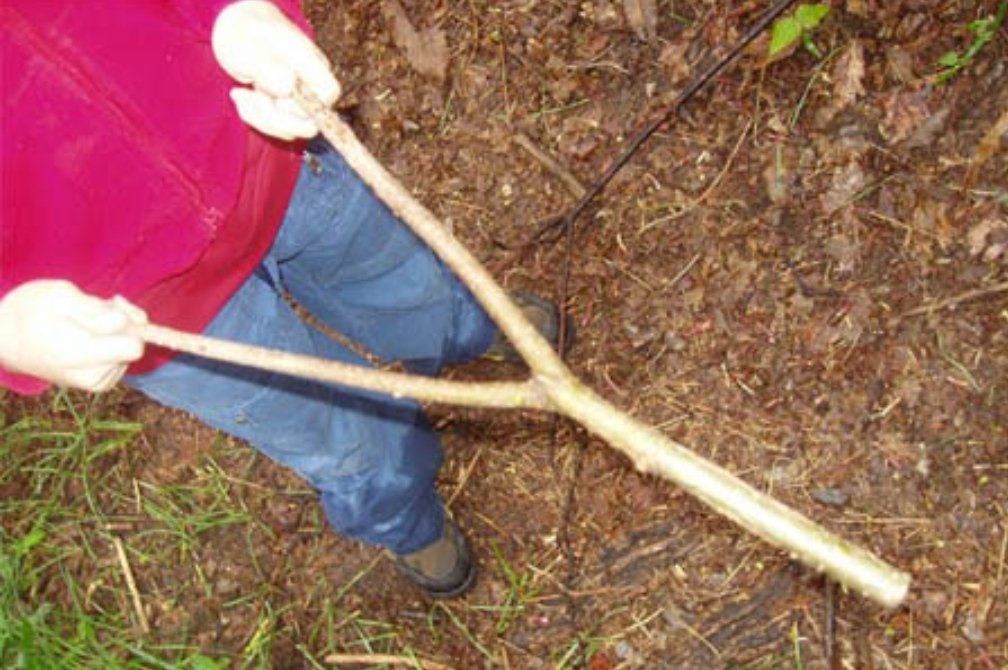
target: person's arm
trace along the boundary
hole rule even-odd
[[[286,140],[313,136],[319,132],[314,122],[304,114],[291,96],[299,79],[325,103],[332,104],[339,97],[340,87],[330,68],[329,61],[308,35],[273,3],[266,0],[241,0],[223,8],[215,18],[212,34],[212,48],[219,64],[234,79],[247,86],[234,87],[230,93],[239,115],[246,123],[267,135]]]
[[[104,300],[82,292],[72,282],[52,279],[41,279],[23,283],[6,292],[0,299],[0,362],[8,381],[14,381],[13,373],[52,383],[93,391],[104,391],[115,385],[124,374],[129,364],[143,356],[144,340],[131,332],[132,325],[146,322],[147,316],[142,310],[121,297]],[[22,378],[16,389],[27,392],[41,390],[38,384]]]

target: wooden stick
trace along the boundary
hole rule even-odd
[[[926,314],[939,311],[969,301],[985,296],[1008,291],[1008,281],[991,286],[972,290],[971,290],[955,296],[929,304],[914,308],[899,315],[900,318],[904,318]]]
[[[513,141],[524,149],[535,158],[550,172],[563,182],[574,197],[579,198],[585,194],[586,190],[579,180],[550,155],[533,143],[531,139],[523,133],[518,132],[513,135]]]
[[[135,326],[135,331],[148,343],[216,360],[259,369],[383,393],[397,398],[408,397],[424,401],[476,407],[546,409],[553,407],[545,393],[534,380],[519,382],[491,382],[485,383],[457,382],[367,368],[350,364],[188,333],[152,324]]]
[[[112,534],[111,539],[130,594],[133,607],[140,624],[142,630],[146,635],[151,632],[150,625],[148,620],[138,591],[133,573],[122,541],[116,536]]]
[[[453,670],[451,666],[428,660],[419,659],[412,656],[401,656],[382,654],[331,654],[324,657],[324,662],[336,665],[337,667],[341,664],[356,665],[378,665],[382,664],[395,665],[415,668],[419,670]]]
[[[347,163],[390,209],[423,240],[467,286],[531,368],[533,380],[539,383],[558,411],[576,421],[630,457],[639,470],[670,479],[721,514],[774,545],[785,548],[794,558],[890,608],[905,600],[911,577],[870,553],[842,539],[712,463],[611,405],[577,379],[476,258],[368,152],[347,125],[302,86],[294,95],[301,107],[313,118],[323,134]]]
[[[380,199],[425,242],[469,288],[532,370],[532,378],[527,384],[477,385],[491,395],[500,392],[512,395],[498,403],[488,396],[473,404],[502,407],[535,406],[552,408],[576,421],[630,457],[638,469],[669,479],[742,527],[789,552],[794,558],[890,608],[901,603],[907,594],[910,577],[874,555],[826,531],[812,521],[611,405],[577,379],[491,275],[426,208],[417,202],[361,144],[346,125],[309,92],[300,89],[296,96],[300,105],[313,117],[327,140]],[[409,376],[398,374],[393,388],[352,366],[353,381],[342,375],[336,380],[334,368],[307,357],[262,350],[257,352],[257,366],[343,383],[355,383],[358,377],[367,379],[371,390],[381,390],[398,396],[410,394]],[[197,335],[187,351],[215,358],[220,352],[221,342],[205,343]],[[454,389],[440,397],[445,401],[465,401],[469,385],[462,390]],[[159,328],[149,325],[143,336],[157,336]],[[436,380],[423,379],[423,387]]]

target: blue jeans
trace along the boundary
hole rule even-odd
[[[443,364],[470,360],[488,349],[496,328],[459,280],[385,207],[327,144],[315,142],[308,153],[279,234],[266,258],[204,330],[207,335],[367,366],[367,362],[299,318],[277,291],[280,286],[321,321],[386,360],[403,360],[412,370],[435,375]],[[154,372],[127,377],[126,382],[158,402],[190,412],[211,426],[246,441],[271,458],[293,469],[319,491],[326,515],[336,532],[404,554],[421,549],[441,536],[445,510],[433,484],[442,459],[440,443],[416,402],[224,364],[181,354]]]

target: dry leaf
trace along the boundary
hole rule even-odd
[[[864,49],[861,43],[855,39],[850,45],[845,52],[837,61],[833,69],[834,90],[832,104],[838,108],[842,108],[855,102],[858,97],[866,94],[862,83],[865,75]]]
[[[870,12],[866,5],[866,0],[847,0],[846,7],[847,12],[863,17],[870,17]]]
[[[823,353],[835,346],[854,346],[860,341],[863,334],[869,328],[873,309],[873,303],[870,296],[864,291],[857,291],[838,307],[832,318],[829,322],[822,324],[812,337],[810,348],[816,353]]]
[[[992,262],[1008,251],[1008,221],[990,217],[973,226],[967,234],[967,240],[970,256],[975,257],[981,256],[985,262]]]
[[[912,216],[912,226],[916,228],[931,234],[938,242],[941,248],[946,248],[953,238],[952,227],[948,211],[948,204],[929,198],[921,198],[914,210]]]
[[[411,67],[420,74],[442,80],[446,77],[449,58],[449,51],[445,34],[436,26],[417,31],[410,21],[406,12],[398,0],[386,0],[383,7],[384,15],[390,24],[393,40],[397,47],[404,52]]]
[[[984,136],[978,145],[973,158],[973,165],[978,166],[982,165],[987,161],[996,153],[1000,146],[1002,137],[1008,135],[1008,109],[1006,109],[994,125]]]
[[[919,91],[902,91],[897,89],[891,92],[882,99],[882,106],[885,113],[884,119],[880,129],[887,141],[891,144],[899,143],[911,135],[931,114],[927,104],[926,93]]]
[[[619,24],[619,12],[610,0],[596,0],[594,7],[594,19],[596,24],[607,27]]]
[[[663,66],[670,80],[674,81],[685,78],[691,72],[688,60],[686,55],[687,45],[676,43],[669,43],[663,47],[658,59],[659,63]]]
[[[655,0],[624,0],[623,4],[626,17],[629,24],[642,41],[652,41],[657,35],[657,16]]]
[[[906,148],[918,148],[932,145],[937,139],[938,135],[944,131],[946,123],[950,115],[951,109],[946,106],[932,114],[921,123],[905,141]]]
[[[787,177],[775,162],[771,162],[763,171],[763,175],[766,192],[768,197],[773,204],[779,206],[785,204],[788,200],[789,191],[787,181]]]
[[[769,163],[762,173],[765,189],[768,197],[773,204],[779,206],[786,204],[790,199],[790,187],[793,180],[793,170],[789,157],[784,151],[776,152],[772,153]]]
[[[844,235],[836,235],[825,241],[824,250],[837,262],[837,269],[839,272],[849,274],[853,272],[861,256],[861,251],[860,244]]]
[[[894,394],[903,404],[911,408],[916,407],[922,394],[923,386],[919,379],[908,375],[902,377],[896,386]]]
[[[889,47],[886,51],[886,60],[889,73],[899,82],[903,84],[909,84],[915,81],[917,77],[914,71],[913,58],[907,51],[896,45]]]
[[[831,214],[851,204],[857,194],[861,192],[867,183],[867,179],[861,166],[857,161],[853,161],[844,167],[834,171],[830,190],[822,196],[822,204],[826,214]]]

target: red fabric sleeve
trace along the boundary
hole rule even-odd
[[[209,43],[212,28],[217,16],[228,5],[234,4],[237,0],[176,0],[177,10],[202,29],[206,29],[206,38]],[[302,13],[300,0],[269,0],[274,4],[308,34],[313,35],[310,26]]]
[[[0,367],[0,387],[6,388],[19,394],[26,395],[37,395],[49,389],[51,385],[45,381],[29,376],[12,373]]]
[[[154,320],[183,330],[200,331],[266,252],[282,219],[300,164],[297,147],[254,134],[238,119],[226,91],[233,84],[216,63],[209,47],[214,20],[234,0],[171,0],[161,3],[64,3],[60,0],[0,0],[0,66],[4,88],[0,143],[0,298],[22,282],[42,277],[60,277],[75,282],[83,291],[104,297],[119,293],[147,310]],[[50,384],[0,367],[0,386],[25,395],[43,392]],[[274,0],[275,4],[310,36],[310,29],[297,0]],[[152,354],[132,372],[145,371],[168,358]],[[119,166],[114,179],[108,179],[108,165]],[[32,86],[20,85],[30,74]]]

